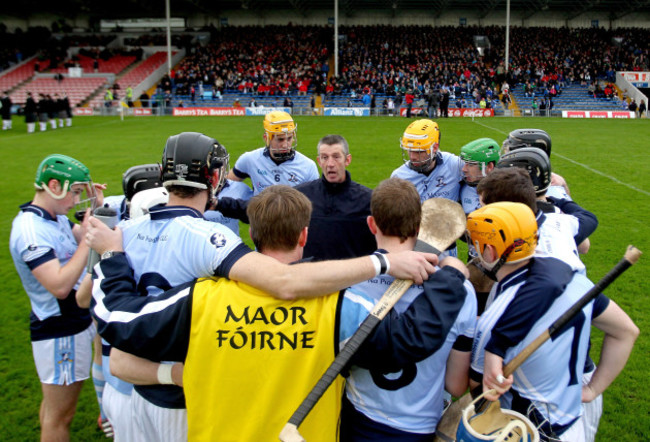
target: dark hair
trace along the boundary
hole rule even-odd
[[[530,177],[526,170],[516,167],[510,168],[496,168],[480,181],[477,187],[477,192],[480,196],[484,205],[502,201],[517,202],[525,204],[530,207],[533,213],[537,213],[536,195],[534,186]]]

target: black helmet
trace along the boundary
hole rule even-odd
[[[551,184],[551,165],[548,157],[542,149],[531,147],[523,147],[515,150],[503,155],[497,164],[497,168],[517,167],[524,168],[528,173],[533,183],[537,196],[543,195]]]
[[[131,200],[135,194],[141,191],[161,186],[161,169],[159,164],[145,164],[131,167],[123,174],[123,191],[127,201],[131,201]]]
[[[511,132],[506,140],[502,144],[501,156],[511,151],[525,147],[532,147],[542,149],[550,159],[551,151],[551,139],[549,135],[546,131],[539,129],[518,129]]]
[[[163,154],[162,163],[162,177],[164,186],[178,185],[203,189],[208,189],[211,195],[216,195],[224,185],[229,168],[229,156],[225,147],[216,140],[200,133],[192,132],[184,132],[168,138]]]

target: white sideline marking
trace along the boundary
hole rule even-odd
[[[598,170],[592,168],[586,165],[554,152],[553,155],[561,158],[585,169],[608,179],[614,182],[625,186],[633,190],[643,194],[650,197],[650,192],[640,189],[634,186],[627,183],[623,182],[612,176],[606,174]],[[509,134],[498,129],[484,124],[478,121],[474,121],[474,123],[507,136]]]

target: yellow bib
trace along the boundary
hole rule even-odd
[[[195,284],[193,294],[191,333],[183,378],[188,414],[188,436],[190,441],[277,441],[282,428],[333,360],[338,344],[336,313],[339,296],[335,294],[313,299],[281,301],[247,285],[226,279],[214,280],[204,279]],[[340,375],[321,399],[300,427],[301,434],[310,442],[330,442],[338,440],[338,424],[344,379]]]

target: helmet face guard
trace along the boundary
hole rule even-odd
[[[461,164],[461,174],[465,183],[471,186],[477,186],[481,179],[487,175],[487,167],[489,163],[497,163],[499,159],[499,145],[493,139],[487,138],[482,138],[471,142],[462,147],[460,153],[460,157],[468,167],[477,167],[480,174],[467,173],[464,166]]]
[[[75,218],[79,220],[83,219],[83,215],[88,208],[94,209],[96,205],[96,195],[94,186],[88,168],[82,163],[75,159],[65,155],[58,154],[54,154],[45,158],[38,167],[35,179],[34,185],[36,189],[43,190],[51,197],[56,200],[63,200],[74,185],[82,185],[83,189],[79,194],[79,201],[75,203]],[[60,184],[62,190],[60,194],[56,194],[49,188],[48,184],[53,179],[57,180]]]
[[[297,125],[289,114],[283,111],[273,111],[266,115],[263,123],[265,132],[266,148],[271,158],[278,164],[287,161],[292,160],[295,156],[297,145]],[[280,147],[273,146],[274,141],[282,143],[287,145]],[[278,140],[277,137],[283,137],[283,140]]]
[[[406,147],[403,145],[400,146],[402,150],[402,158],[404,162],[408,167],[417,172],[423,173],[428,171],[435,158],[435,154],[437,151],[437,142],[436,145],[431,147],[427,149],[413,149]],[[423,156],[422,153],[425,153],[426,155],[424,159],[417,161],[413,161],[411,158],[411,152],[416,152]]]
[[[483,267],[496,273],[502,265],[516,263],[529,258],[533,256],[537,243],[537,224],[535,216],[530,208],[523,203],[501,202],[487,205],[469,214],[467,220],[467,236],[477,251]],[[497,257],[491,262],[487,262],[483,255],[487,245],[493,246]]]
[[[406,165],[413,170],[421,173],[430,170],[438,151],[440,139],[440,132],[437,123],[426,119],[422,119],[411,123],[407,128],[400,139],[400,147],[402,150],[402,158]],[[418,153],[418,160],[412,160],[411,153]]]

